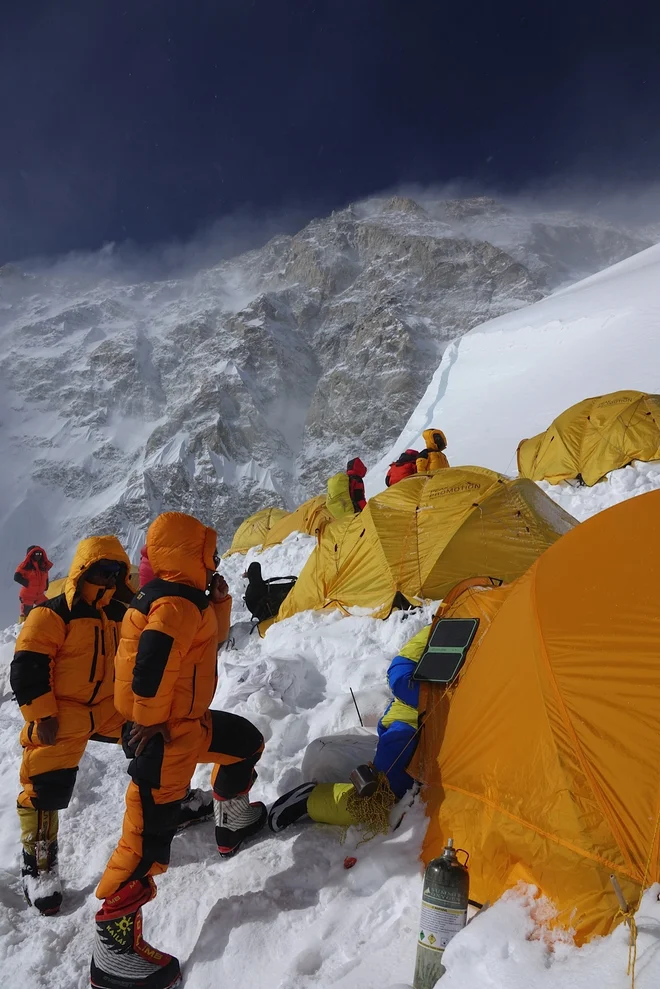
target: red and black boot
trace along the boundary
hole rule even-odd
[[[91,986],[95,989],[171,989],[181,983],[181,974],[178,959],[151,946],[142,938],[142,906],[155,896],[156,888],[152,878],[143,878],[125,883],[113,896],[106,898],[95,919],[96,929],[90,975]]]
[[[267,809],[262,802],[250,803],[248,793],[244,793],[230,798],[221,798],[214,791],[214,800],[215,834],[218,851],[223,858],[229,857],[236,853],[245,839],[258,833],[266,823],[268,815]]]

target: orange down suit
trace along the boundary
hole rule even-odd
[[[19,738],[24,752],[19,776],[22,788],[18,800],[19,806],[39,810],[54,810],[68,807],[73,790],[79,762],[89,739],[118,742],[123,719],[114,708],[114,659],[126,605],[112,599],[116,591],[85,582],[84,574],[97,560],[108,559],[121,563],[126,568],[120,578],[127,588],[130,563],[119,541],[113,536],[96,536],[84,540],[79,544],[62,594],[33,608],[28,615],[18,637],[10,674],[11,685],[26,723]],[[37,722],[55,716],[59,724],[55,745],[42,745],[37,736]]]
[[[181,805],[197,763],[215,763],[212,779],[214,794],[226,800],[251,788],[255,765],[264,746],[260,732],[243,717],[207,709],[215,693],[218,644],[227,638],[232,598],[213,605],[205,592],[208,571],[213,571],[216,533],[184,513],[169,512],[158,516],[147,532],[147,553],[156,578],[143,586],[126,613],[115,668],[115,705],[128,722],[124,730],[124,750],[131,760],[122,835],[96,891],[99,898],[111,896],[127,881],[167,871],[171,842],[176,829]],[[134,756],[129,737],[132,722],[146,727],[166,723],[170,742],[160,733],[153,735],[138,758]]]
[[[449,463],[443,451],[446,447],[446,438],[443,432],[438,429],[428,429],[423,432],[423,437],[426,447],[419,455],[416,461],[417,473],[425,473],[449,467]]]

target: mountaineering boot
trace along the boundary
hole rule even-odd
[[[251,804],[247,792],[231,798],[220,798],[214,793],[214,814],[216,827],[215,832],[217,847],[221,857],[229,857],[237,852],[242,842],[247,838],[259,832],[265,825],[267,818],[267,810],[264,804],[260,802]]]
[[[268,826],[274,832],[279,832],[307,815],[307,800],[317,784],[311,783],[306,783],[300,785],[282,796],[273,804],[268,816]]]
[[[209,819],[214,816],[213,799],[213,795],[211,790],[196,789],[189,789],[188,793],[181,803],[181,810],[179,820],[177,826],[177,830],[182,830],[193,824],[199,823]]]
[[[90,972],[90,985],[96,989],[169,989],[180,984],[181,974],[178,959],[151,946],[142,937],[142,906],[155,896],[156,890],[153,880],[148,877],[130,881],[122,886],[115,894],[105,899],[95,918],[96,928]]]
[[[22,850],[21,863],[22,886],[26,901],[44,915],[53,915],[58,913],[62,902],[62,893],[57,864],[58,845],[57,841],[58,827],[58,810],[40,811],[29,808],[19,807],[18,812],[20,821]]]

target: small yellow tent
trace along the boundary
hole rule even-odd
[[[306,609],[361,606],[381,618],[389,613],[398,593],[411,602],[442,598],[449,589],[465,577],[485,573],[509,581],[522,574],[545,549],[576,522],[532,482],[524,479],[511,480],[482,467],[447,468],[431,474],[413,475],[369,500],[361,514],[326,526],[295,586],[280,608],[278,621]]]
[[[660,582],[660,491],[626,501],[585,521],[547,550],[524,576],[507,586],[491,591],[468,588],[447,611],[447,617],[477,616],[481,623],[456,686],[446,693],[439,687],[424,686],[420,706],[428,712],[410,772],[424,782],[430,820],[422,853],[425,862],[440,854],[448,836],[470,852],[471,895],[480,901],[493,900],[521,879],[537,886],[556,903],[559,924],[575,928],[579,940],[612,928],[618,905],[608,876],[615,872],[629,903],[636,905],[642,885],[660,880],[660,682],[658,652],[660,629],[657,589]]]
[[[635,391],[620,391],[580,402],[562,413],[546,431],[532,438],[521,441],[517,450],[519,475],[536,480],[546,480],[553,484],[580,476],[586,485],[593,485],[609,472],[627,465],[634,460],[651,461],[660,459],[660,395],[650,395]]]
[[[229,549],[222,557],[227,557],[235,553],[246,553],[249,549],[263,544],[266,537],[274,525],[290,515],[289,511],[276,507],[268,507],[255,513],[243,521],[236,531]]]
[[[64,592],[64,587],[67,577],[62,577],[51,581],[46,592],[46,597],[49,599],[53,598]],[[129,581],[136,593],[139,588],[139,575],[137,566],[131,565]]]
[[[268,534],[264,542],[264,547],[275,545],[282,542],[291,533],[298,532],[311,535],[320,533],[324,527],[332,518],[326,507],[326,495],[320,495],[306,501],[293,512],[275,524]]]

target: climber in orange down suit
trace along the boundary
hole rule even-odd
[[[20,738],[23,754],[20,772],[21,792],[18,798],[18,811],[21,824],[23,889],[27,900],[43,914],[55,914],[61,905],[62,895],[57,866],[58,811],[68,807],[73,793],[79,763],[89,740],[118,742],[123,719],[114,708],[114,658],[126,605],[134,593],[128,582],[130,563],[120,543],[114,536],[96,536],[79,542],[62,594],[33,607],[22,624],[10,670],[10,682],[25,722]]]
[[[127,720],[123,735],[124,749],[131,759],[123,833],[98,886],[97,896],[104,901],[96,916],[96,931],[91,968],[91,985],[100,989],[167,989],[179,982],[179,960],[146,944],[141,933],[141,907],[157,893],[153,877],[167,870],[181,802],[198,763],[215,763],[212,778],[216,844],[222,857],[234,854],[246,838],[260,831],[268,815],[263,803],[250,804],[249,792],[256,777],[255,766],[263,750],[263,736],[249,721],[233,714],[208,709],[216,688],[216,657],[218,644],[227,637],[231,605],[225,582],[214,570],[218,562],[215,532],[187,514],[172,512],[158,516],[147,533],[147,554],[155,575],[140,591],[127,611],[116,661],[115,706]]]

